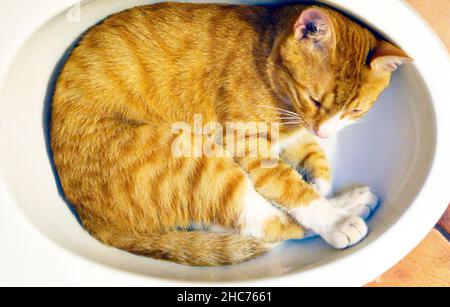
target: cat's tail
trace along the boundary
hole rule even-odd
[[[175,262],[181,264],[196,266],[214,266],[232,264],[238,263],[255,258],[268,252],[272,249],[273,245],[258,240],[253,238],[229,233],[193,232],[183,232],[171,232],[159,234],[152,234],[151,236],[131,235],[122,235],[116,236],[108,243],[113,246],[130,252],[134,254]]]

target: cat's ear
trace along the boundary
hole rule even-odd
[[[302,12],[300,16],[297,20],[294,26],[294,35],[296,39],[300,41],[302,40],[309,39],[316,43],[323,43],[332,41],[334,37],[334,32],[333,25],[330,18],[327,13],[323,10],[318,8],[311,8]]]
[[[376,47],[372,51],[368,62],[370,67],[374,70],[392,71],[391,72],[395,71],[402,65],[407,63],[412,62],[412,58],[409,57],[403,50],[396,46],[388,42],[384,41],[380,41]]]

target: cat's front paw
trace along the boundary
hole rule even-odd
[[[318,178],[313,181],[313,185],[322,197],[326,198],[330,196],[332,192],[332,185],[330,181],[324,179]]]
[[[330,204],[335,207],[344,209],[348,215],[353,216],[359,216],[365,219],[373,212],[379,203],[378,198],[372,191],[369,187],[362,187],[343,194],[335,198],[330,200]]]
[[[334,247],[338,249],[344,249],[352,246],[360,242],[366,237],[368,233],[368,229],[366,224],[363,219],[355,216],[353,217],[349,217],[344,219],[335,225],[332,229],[328,231],[324,234],[322,236],[325,241]]]

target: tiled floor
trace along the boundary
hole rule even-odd
[[[370,287],[396,286],[450,286],[450,245],[449,241],[450,223],[450,206],[446,213],[437,226],[417,248],[404,259],[374,282],[369,284]],[[408,3],[421,14],[441,38],[450,51],[450,0],[407,0]]]

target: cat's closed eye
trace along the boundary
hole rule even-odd
[[[352,109],[354,110],[350,110],[346,112],[343,116],[345,117],[346,116],[358,116],[363,115],[364,111],[365,110],[359,109]]]
[[[312,101],[316,108],[320,109],[322,107],[322,103],[319,101],[310,96],[310,100]]]

